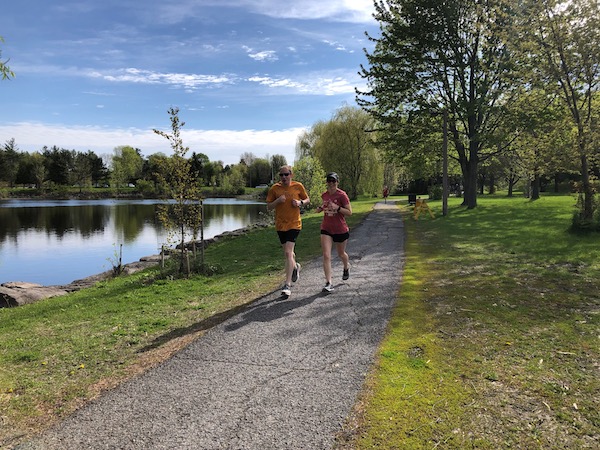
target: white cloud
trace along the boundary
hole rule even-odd
[[[234,80],[232,76],[228,75],[210,75],[198,74],[176,73],[164,73],[134,68],[126,68],[110,72],[94,71],[88,72],[88,76],[114,82],[122,82],[146,84],[161,84],[172,85],[189,89],[193,89],[206,85],[216,85],[232,83]]]
[[[306,91],[306,85],[298,82],[295,82],[289,79],[285,78],[276,79],[271,77],[265,76],[256,76],[248,78],[248,81],[255,82],[261,85],[267,86],[273,88],[291,88],[296,90],[300,92]]]
[[[341,43],[333,41],[325,40],[323,42],[339,51],[344,51],[344,52],[348,51],[345,46]],[[352,50],[348,52],[350,53],[354,53],[354,51]]]
[[[374,10],[373,0],[296,0],[292,2],[287,2],[279,0],[221,0],[219,3],[231,4],[240,7],[246,7],[256,12],[267,16],[279,18],[302,19],[312,20],[317,19],[327,19],[337,21],[360,23],[373,22],[372,14]]]
[[[334,95],[353,94],[356,86],[360,88],[363,82],[357,74],[336,73],[312,73],[298,77],[303,81],[280,77],[282,78],[263,76],[252,76],[247,80],[274,89],[289,89],[299,94],[314,95]]]
[[[43,146],[64,148],[84,152],[88,150],[93,151],[99,156],[113,153],[114,148],[125,145],[140,149],[145,156],[158,152],[172,154],[167,140],[157,135],[150,129],[128,128],[116,129],[88,126],[72,126],[22,122],[11,124],[0,125],[0,136],[4,136],[6,141],[13,137],[18,148],[29,153],[42,150]],[[237,164],[242,153],[251,152],[260,157],[277,154],[284,155],[290,164],[294,162],[296,139],[304,128],[292,128],[280,130],[208,130],[182,129],[181,134],[184,144],[190,148],[190,152],[205,153],[211,161],[222,161],[226,164]]]
[[[335,71],[330,73],[317,72],[295,75],[295,79],[288,77],[274,77],[266,75],[257,75],[247,78],[248,81],[272,88],[289,89],[298,94],[323,95],[332,95],[353,93],[356,85],[363,82],[355,72],[349,73],[345,71]],[[127,68],[108,73],[103,73],[96,71],[88,73],[91,77],[98,78],[113,82],[149,84],[163,84],[176,86],[193,91],[201,86],[231,84],[239,81],[236,75],[212,75],[198,74],[164,73],[155,72],[133,68]],[[251,57],[258,60],[265,60],[269,58],[269,54],[275,52],[263,52],[250,54],[251,50],[247,49]]]
[[[259,52],[253,53],[248,53],[249,57],[255,60],[260,61],[276,61],[279,59],[278,58],[275,51],[263,51]]]
[[[275,51],[261,51],[257,52],[245,45],[242,47],[249,57],[255,60],[260,61],[276,61],[279,59]]]
[[[178,0],[175,6],[171,1],[161,0],[152,10],[159,13],[151,15],[153,19],[159,18],[164,21],[173,23],[181,21],[192,16],[202,17],[202,8],[210,6],[224,6],[250,10],[252,12],[275,18],[312,20],[317,19],[323,19],[356,23],[365,23],[373,21],[372,14],[374,10],[373,0],[295,0],[291,2],[279,0],[204,0],[200,2],[196,0]],[[145,11],[149,9],[145,4]]]

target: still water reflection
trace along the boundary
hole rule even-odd
[[[11,281],[24,281],[48,285],[67,284],[75,280],[109,270],[116,261],[121,243],[124,264],[136,261],[145,256],[158,254],[161,245],[167,241],[167,232],[161,225],[156,216],[157,208],[160,203],[155,200],[57,200],[0,200],[0,283]],[[264,203],[231,199],[205,199],[205,216],[204,237],[207,238],[260,221],[260,215],[266,211]]]

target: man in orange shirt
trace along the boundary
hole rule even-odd
[[[286,280],[281,292],[282,296],[288,298],[291,294],[291,283],[297,281],[301,267],[296,261],[295,256],[295,243],[302,227],[300,208],[308,204],[310,200],[304,186],[300,183],[292,180],[293,174],[291,166],[286,165],[279,168],[279,173],[280,181],[272,186],[269,190],[266,201],[268,210],[275,210],[275,226],[283,249],[285,260],[285,268]]]

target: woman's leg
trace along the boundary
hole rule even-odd
[[[332,279],[331,272],[332,272],[331,265],[331,253],[333,240],[331,236],[322,234],[321,237],[321,243],[323,258],[323,266],[326,282],[331,283]]]
[[[344,270],[350,269],[349,268],[349,256],[346,252],[346,248],[348,240],[338,243],[336,243],[336,249],[339,257],[342,261]]]

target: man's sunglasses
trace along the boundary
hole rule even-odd
[[[325,181],[330,182],[337,182],[337,180],[333,178],[327,178],[327,180]]]
[[[289,171],[288,173],[279,173],[280,178],[281,177],[288,176],[290,175]]]

